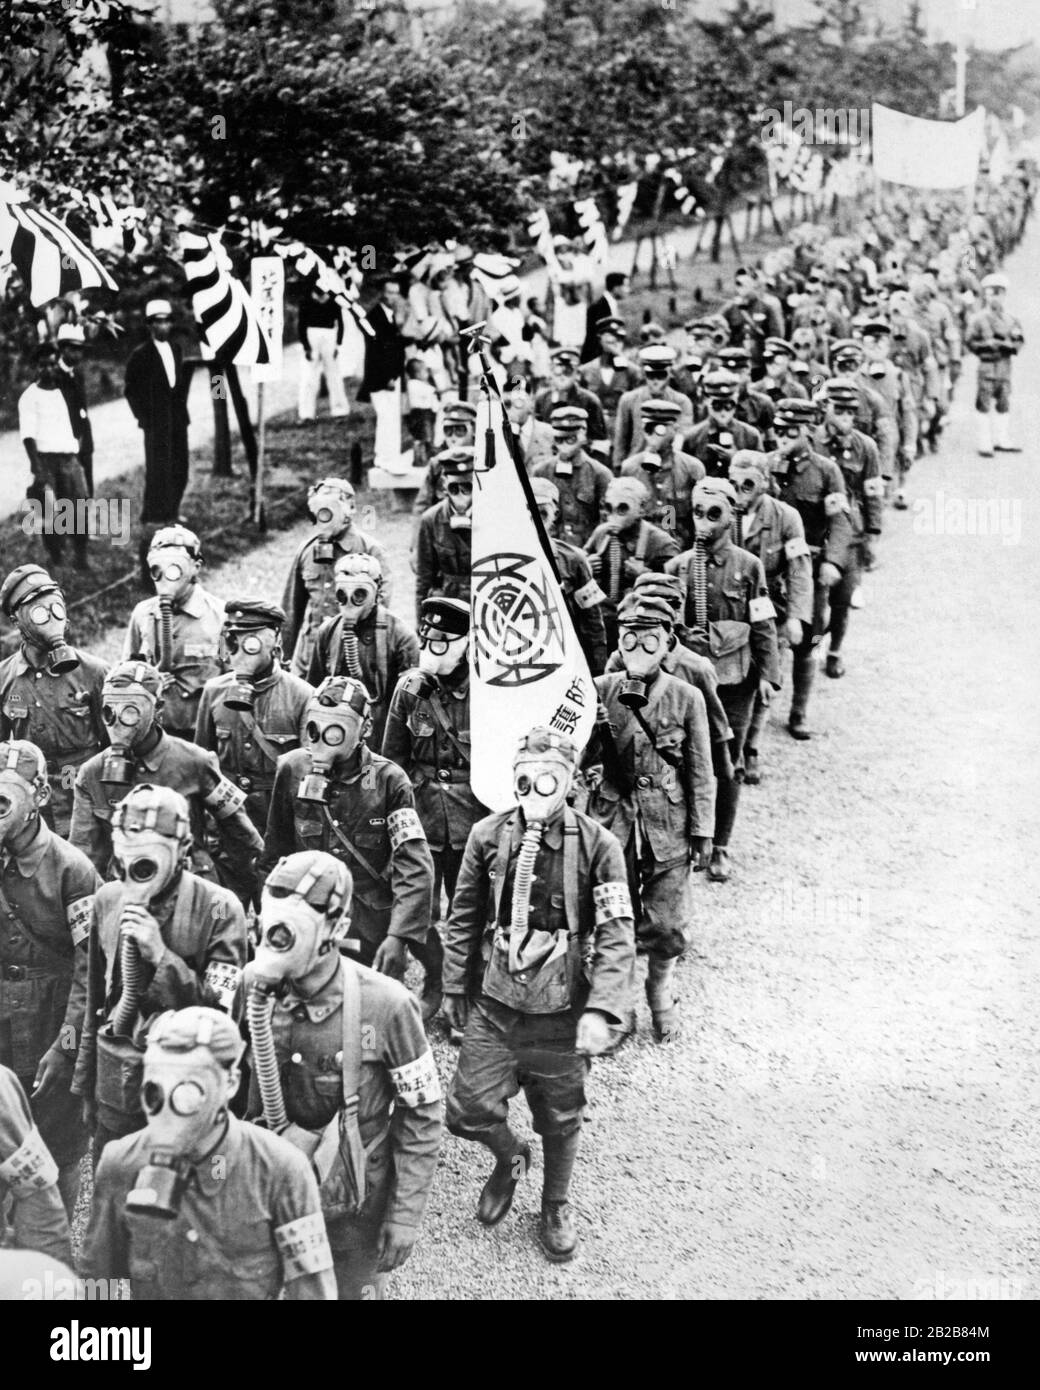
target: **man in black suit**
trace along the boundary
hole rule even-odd
[[[168,300],[158,299],[146,303],[145,315],[151,339],[134,350],[127,362],[124,393],[144,436],[145,450],[145,486],[141,521],[145,523],[176,523],[188,478],[188,422],[187,398],[191,375],[184,373],[181,350],[171,342],[172,308]]]
[[[81,368],[85,339],[84,331],[78,324],[65,323],[58,328],[57,343],[59,351],[60,387],[68,405],[71,422],[79,444],[79,458],[87,487],[87,497],[93,497],[93,457],[94,445],[91,425],[87,409],[85,385]]]
[[[371,402],[376,414],[374,466],[400,471],[401,443],[401,385],[405,361],[405,340],[402,330],[406,307],[397,278],[387,276],[380,285],[379,298],[367,314],[374,334],[366,338],[364,374],[357,397],[359,402]]]
[[[599,355],[600,345],[597,329],[601,322],[608,319],[617,319],[621,318],[620,305],[627,296],[629,289],[629,276],[622,272],[611,272],[606,277],[604,294],[595,300],[587,309],[587,324],[586,335],[581,357],[581,364],[591,361]]]

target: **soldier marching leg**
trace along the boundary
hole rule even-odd
[[[792,647],[792,700],[788,722],[788,730],[794,738],[803,741],[812,737],[812,733],[805,725],[805,719],[816,672],[815,648],[826,625],[828,608],[828,592],[818,581],[814,587],[814,610],[812,626],[804,628],[801,642],[796,647]]]
[[[726,854],[736,817],[741,784],[745,776],[745,764],[744,753],[758,691],[758,682],[752,675],[739,685],[718,687],[719,697],[727,716],[733,735],[730,741],[731,773],[726,777],[717,777],[715,828],[713,838],[713,861],[708,870],[709,880],[720,882],[728,880],[729,872]],[[716,861],[716,852],[722,852],[722,858]]]
[[[827,676],[836,679],[844,675],[845,667],[840,652],[847,631],[853,595],[860,581],[858,546],[850,547],[848,566],[840,581],[830,592],[829,647],[824,670]]]

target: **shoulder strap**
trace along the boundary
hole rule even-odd
[[[327,825],[335,837],[356,862],[368,873],[370,877],[384,881],[388,881],[390,876],[387,871],[379,871],[371,863],[334,822],[327,805],[323,805],[321,809]]]
[[[446,715],[437,691],[427,699],[434,718],[442,732],[454,747],[466,766],[470,766],[470,753],[460,742]]]
[[[563,867],[564,879],[564,899],[565,915],[570,933],[576,936],[580,930],[578,869],[577,856],[579,832],[575,812],[570,806],[566,806],[564,813]]]
[[[650,538],[650,532],[649,525],[644,520],[640,520],[639,525],[639,532],[634,557],[637,560],[641,562],[645,560]]]
[[[276,764],[281,755],[280,751],[269,741],[257,725],[251,712],[239,710],[239,715],[244,726],[264,752],[272,764]]]

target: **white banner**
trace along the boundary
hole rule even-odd
[[[934,121],[911,116],[874,103],[872,107],[871,134],[874,173],[878,179],[919,188],[953,189],[971,186],[976,180],[984,138],[985,110],[981,107],[957,122]]]
[[[569,736],[583,750],[593,729],[597,695],[559,584],[541,544],[515,464],[505,443],[501,407],[494,402],[495,462],[490,471],[474,473],[470,662],[471,670],[472,789],[477,798],[495,812],[513,807],[513,759],[520,739],[536,726],[547,726]],[[490,406],[480,403],[476,425],[478,469],[483,467],[482,453]],[[475,358],[470,371],[481,375]]]
[[[253,381],[265,381],[281,379],[283,358],[285,265],[281,255],[252,258],[250,265],[250,294],[257,316],[269,342],[270,358],[269,363],[253,366]]]

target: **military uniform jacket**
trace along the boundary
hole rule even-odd
[[[532,475],[553,481],[559,490],[558,531],[561,538],[575,545],[582,546],[599,522],[607,488],[613,476],[609,468],[593,459],[583,451],[574,459],[566,462],[556,457],[536,465],[531,470]]]
[[[919,424],[917,406],[907,374],[890,359],[868,363],[856,376],[856,380],[865,380],[883,399],[889,412],[895,420],[898,433],[898,444],[912,459],[916,452]],[[882,457],[881,462],[884,470],[887,461]]]
[[[747,624],[753,669],[759,680],[766,680],[779,690],[780,673],[775,624],[775,610],[770,597],[761,561],[753,554],[723,539],[706,552],[706,615],[709,623],[734,622]],[[680,575],[686,587],[686,626],[692,629],[696,626],[692,585],[692,551],[687,551],[667,566],[667,572]]]
[[[252,712],[229,708],[225,699],[237,683],[233,672],[214,678],[203,688],[194,740],[199,747],[216,753],[222,774],[246,795],[244,811],[262,836],[265,829],[277,758],[300,746],[308,702],[313,693],[312,686],[279,666],[266,679],[255,682],[255,702]]]
[[[353,925],[356,933],[370,941],[382,942],[386,934],[423,944],[431,921],[433,869],[429,846],[416,810],[412,786],[406,774],[394,763],[363,746],[353,771],[330,778],[329,801],[324,805],[302,801],[296,797],[300,783],[310,771],[310,757],[304,749],[293,751],[280,761],[276,775],[262,861],[263,873],[268,873],[280,857],[302,850],[321,850],[332,854],[346,863],[353,877]]]
[[[83,1274],[90,1279],[130,1278],[134,1301],[173,1300],[211,1301],[274,1300],[283,1289],[291,1300],[336,1300],[337,1290],[316,1181],[307,1158],[285,1139],[229,1115],[226,1133],[212,1154],[197,1165],[176,1217],[168,1221],[126,1210],[126,1198],[150,1157],[150,1140],[146,1130],[107,1143],[95,1174],[93,1205],[82,1257]]]
[[[165,949],[156,966],[140,960],[142,985],[136,1022],[130,1028],[134,1042],[143,1049],[152,1018],[164,1011],[198,1005],[230,1010],[247,954],[247,936],[244,912],[237,898],[228,890],[184,870],[147,909],[157,922]],[[123,905],[123,884],[115,882],[101,885],[94,897],[86,952],[76,956],[76,992],[81,991],[86,1006],[79,1027],[81,1038],[72,1085],[73,1094],[94,1097],[97,1074],[97,1031],[110,1017],[121,996],[120,933]]]
[[[410,627],[383,606],[379,604],[372,614],[356,626],[360,675],[372,699],[372,729],[368,742],[375,752],[381,749],[389,702],[401,675],[417,666],[419,654],[418,636]],[[344,625],[341,617],[325,620],[318,632],[308,674],[309,683],[315,687],[328,675],[357,674],[348,670],[343,648]]]
[[[756,430],[764,440],[770,439],[775,411],[773,402],[770,397],[757,388],[746,387],[738,395],[735,414],[735,421],[746,425]]]
[[[699,460],[704,466],[707,476],[728,478],[729,461],[736,450],[745,449],[760,451],[763,447],[762,436],[757,429],[742,421],[734,419],[725,429],[716,420],[704,419],[685,435],[683,442],[683,451]],[[722,442],[722,435],[729,435],[731,443]]]
[[[666,865],[682,862],[688,855],[691,839],[713,835],[716,787],[711,754],[711,739],[704,699],[698,689],[661,671],[649,686],[647,707],[641,712],[658,746],[682,755],[681,767],[673,767],[654,748],[632,711],[620,702],[618,695],[627,677],[622,672],[607,674],[595,680],[597,691],[611,724],[622,768],[633,788],[626,796],[604,776],[589,802],[589,814],[613,832],[624,847],[636,826],[648,842],[656,862]]]
[[[607,439],[607,431],[603,411],[598,397],[591,391],[574,383],[563,393],[558,392],[552,387],[546,387],[536,393],[534,400],[534,413],[536,418],[544,422],[551,422],[551,413],[555,406],[562,404],[578,406],[588,411],[587,434],[589,440]]]
[[[1012,358],[1025,341],[1019,320],[1002,310],[986,307],[972,314],[968,321],[965,337],[965,347],[978,358],[980,375],[991,380],[1010,380]]]
[[[204,870],[210,862],[206,850],[206,812],[212,819],[224,859],[242,871],[258,854],[263,841],[245,812],[246,793],[222,776],[216,755],[178,737],[161,732],[158,742],[146,753],[134,754],[130,785],[158,784],[180,792],[189,803],[195,862]],[[100,753],[83,765],[76,778],[70,842],[86,853],[102,876],[108,876],[112,852],[111,820],[114,809],[130,788],[101,782],[104,755]]]
[[[420,618],[422,602],[429,596],[447,597],[468,600],[470,592],[472,560],[472,516],[458,517],[463,525],[452,525],[453,514],[450,501],[446,498],[427,510],[420,519],[416,555],[416,602],[417,622]]]
[[[367,1156],[367,1201],[362,1217],[367,1222],[389,1221],[414,1230],[419,1227],[434,1178],[443,1130],[442,1085],[414,997],[401,983],[344,958],[341,967],[357,972],[360,988],[361,1068],[358,1121]],[[342,1108],[343,984],[340,971],[318,993],[304,1000],[290,991],[273,1005],[272,1030],[289,1121],[309,1130],[324,1129]],[[355,1241],[355,1218],[348,1217],[328,1222],[329,1237],[333,1250],[349,1248]],[[247,1113],[254,1118],[263,1112],[255,1076],[251,1081]]]
[[[58,1169],[33,1120],[24,1089],[12,1071],[0,1064],[0,1246],[6,1246],[6,1217],[12,1218],[11,1243],[17,1250],[36,1251],[67,1264],[71,1263],[68,1219],[58,1188]]]
[[[771,400],[774,406],[782,399],[809,399],[809,391],[789,370],[783,378],[778,380],[767,375],[754,382],[754,389]]]
[[[644,484],[651,496],[647,519],[673,536],[682,549],[693,543],[692,496],[693,486],[704,477],[706,471],[703,462],[695,456],[674,450],[670,445],[668,453],[660,456],[657,464],[643,452],[625,460],[618,475],[634,477]]]
[[[474,797],[470,784],[471,746],[468,673],[461,683],[438,682],[438,689],[429,697],[420,697],[423,675],[416,669],[403,675],[392,696],[383,739],[382,754],[405,772],[415,791],[415,805],[432,851],[463,850],[473,823],[487,814],[487,808]]]
[[[174,605],[172,616],[172,656],[169,681],[164,691],[164,725],[169,730],[189,739],[194,735],[200,693],[207,680],[228,670],[229,663],[222,647],[224,603],[196,584],[180,605]],[[123,659],[141,658],[160,668],[160,650],[161,611],[158,596],[139,602],[132,612],[123,647]]]
[[[547,1000],[538,979],[549,967],[517,974],[511,999],[502,1000],[500,987],[492,997],[523,1013],[528,989],[538,994],[538,1004],[555,1003],[556,1009],[537,1008],[536,1013],[597,1010],[616,1023],[622,1022],[631,1006],[631,985],[635,956],[633,919],[622,850],[616,838],[589,816],[569,809],[547,825],[536,858],[530,897],[529,923],[545,931],[568,931],[566,970],[559,973],[556,998]],[[516,864],[524,828],[522,812],[518,809],[487,816],[473,827],[461,866],[448,922],[442,929],[444,946],[443,986],[446,994],[467,994],[485,977],[484,968],[508,937]],[[565,865],[573,854],[574,880],[568,888]],[[573,836],[569,852],[565,845],[565,837]]]
[[[63,792],[71,810],[70,786],[61,787],[64,769],[76,768],[110,743],[102,717],[102,688],[109,666],[97,658],[77,649],[80,665],[68,672],[58,674],[45,667],[37,668],[28,660],[25,646],[0,662],[0,739],[26,739],[36,744],[46,757],[51,788]]]
[[[812,559],[800,515],[794,507],[768,495],[762,495],[750,517],[742,518],[741,547],[758,558],[763,568],[770,597],[777,612],[778,622],[789,618],[811,624],[813,616],[813,578]]]
[[[906,372],[919,405],[925,399],[936,400],[941,392],[937,366],[928,335],[913,321],[907,320],[893,325],[891,359],[895,364]]]
[[[583,386],[598,398],[607,423],[612,422],[622,395],[637,388],[641,379],[641,373],[635,365],[621,357],[613,359],[613,365],[600,356],[582,366],[579,373]],[[606,379],[608,372],[610,380]]]
[[[623,394],[618,402],[614,433],[613,461],[615,468],[645,445],[645,435],[642,420],[642,406],[648,399],[655,398],[671,401],[681,407],[680,426],[691,426],[693,421],[693,409],[690,397],[668,384],[655,397],[649,386],[643,385]]]
[[[680,552],[678,544],[667,532],[647,521],[641,520],[616,536],[606,525],[598,526],[585,546],[585,554],[600,556],[601,562],[596,579],[605,596],[604,608],[607,613],[615,614],[618,601],[633,587],[635,576],[626,570],[624,561],[630,559],[638,562],[649,571],[662,572],[668,560]],[[611,543],[616,538],[620,547],[616,573],[611,558],[612,548]]]
[[[682,644],[677,638],[673,637],[671,646],[662,663],[662,671],[689,684],[699,690],[704,699],[712,744],[725,743],[733,736],[725,710],[718,695],[718,679],[713,665],[709,658],[700,655]],[[608,673],[620,672],[623,668],[620,651],[615,651],[611,655],[606,667]]]
[[[67,1016],[74,1022],[83,1015],[82,993],[70,995],[77,954],[85,954],[95,891],[100,881],[87,856],[52,832],[41,820],[35,840],[16,858],[5,853],[0,860],[0,1064],[10,1067],[23,1081],[32,1082],[39,1060],[51,1047],[59,1047],[71,1064],[78,1044],[78,1030],[62,1030]]]
[[[814,555],[814,573],[821,558],[844,572],[848,564],[848,549],[853,538],[843,475],[835,463],[807,449],[795,457],[785,457],[778,452],[771,454],[769,460],[774,491],[781,500],[794,507],[801,517],[807,542]]]
[[[367,554],[376,559],[382,572],[384,601],[389,603],[392,595],[392,576],[388,557],[383,545],[352,526],[345,533],[328,542],[315,535],[308,537],[297,552],[290,569],[281,605],[288,616],[283,631],[283,650],[293,655],[292,670],[302,676],[309,664],[311,647],[318,628],[325,619],[338,615],[339,609],[334,590],[334,567],[336,560],[347,554]],[[326,561],[317,558],[317,548],[326,544],[330,547],[331,558]]]
[[[849,515],[854,537],[859,538],[865,533],[879,536],[882,526],[884,487],[878,449],[872,440],[854,428],[847,437],[829,434],[824,426],[816,433],[815,446],[819,453],[835,462],[841,470],[849,503]]]
[[[579,548],[564,541],[553,538],[552,543],[564,599],[573,622],[581,646],[593,676],[602,673],[607,659],[607,646],[602,604],[605,596],[597,580],[592,576],[586,554]]]

